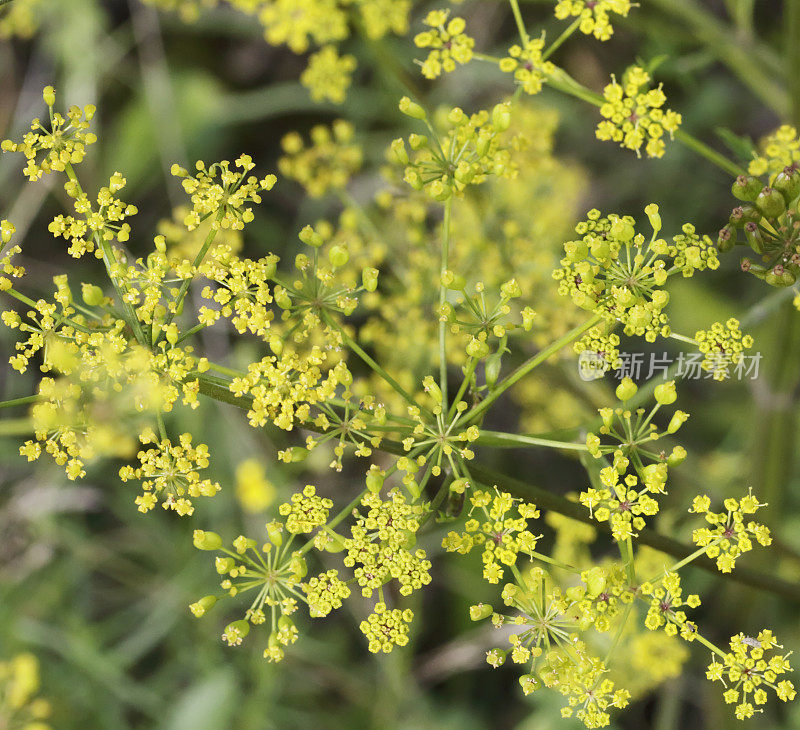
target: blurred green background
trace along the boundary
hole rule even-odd
[[[257,460],[280,500],[306,481],[347,500],[364,467],[349,460],[342,474],[332,474],[322,452],[301,465],[278,465],[275,453],[293,438],[270,430],[254,431],[236,410],[205,401],[198,412],[176,409],[169,428],[192,431],[213,453],[212,472],[225,489],[188,521],[158,510],[145,517],[136,512],[132,493],[117,477],[118,464],[94,463],[85,480],[71,484],[57,467],[30,467],[17,453],[16,420],[25,413],[3,411],[0,436],[0,658],[32,650],[41,660],[42,692],[53,704],[53,726],[60,729],[161,728],[172,730],[319,728],[546,730],[579,726],[559,718],[560,697],[542,692],[523,699],[513,667],[491,670],[482,655],[495,641],[488,626],[469,623],[467,606],[493,595],[469,560],[434,561],[434,583],[421,597],[412,645],[383,658],[368,654],[350,611],[307,629],[280,666],[266,664],[254,643],[230,650],[217,638],[228,617],[223,610],[197,622],[186,605],[211,589],[217,576],[209,559],[191,547],[191,530],[200,525],[230,536],[259,533],[268,512],[247,510],[235,477],[241,462]],[[369,161],[351,188],[367,200],[380,186],[377,171],[389,140],[408,129],[396,103],[409,85],[432,106],[441,103],[472,109],[493,104],[511,89],[493,70],[477,62],[430,85],[420,78],[410,36],[369,40],[356,30],[340,47],[360,59],[353,85],[343,106],[313,103],[298,81],[305,58],[266,43],[257,21],[226,6],[210,9],[192,24],[134,0],[32,1],[32,35],[0,40],[0,137],[17,136],[41,110],[41,88],[52,82],[64,103],[97,103],[99,141],[83,166],[84,185],[94,190],[117,169],[127,177],[126,199],[140,207],[130,247],[134,255],[147,251],[157,224],[184,195],[169,170],[171,164],[252,155],[260,170],[276,170],[282,135],[341,117],[353,121]],[[674,473],[669,504],[679,506],[661,520],[660,529],[686,541],[682,506],[701,489],[722,499],[752,487],[770,506],[764,517],[777,536],[775,550],[750,553],[741,563],[799,580],[800,570],[796,412],[800,370],[800,316],[787,297],[740,273],[736,256],[728,255],[721,268],[673,288],[672,318],[687,334],[717,318],[744,317],[765,359],[759,380],[709,385],[708,380],[682,384],[679,405],[693,415],[680,435],[691,461]],[[635,60],[661,59],[657,74],[687,130],[732,156],[792,116],[791,66],[786,67],[785,6],[791,2],[649,0],[617,24],[613,40],[602,44],[577,33],[558,53],[558,62],[595,91]],[[646,203],[657,200],[669,229],[688,221],[714,236],[730,210],[729,177],[680,145],[671,143],[663,160],[644,160],[594,138],[596,113],[575,100],[545,89],[533,106],[558,111],[554,155],[582,176],[575,220],[590,206],[638,215]],[[57,183],[25,184],[16,159],[0,157],[0,215],[16,224],[28,289],[50,290],[52,276],[67,270],[74,281],[97,281],[98,269],[85,260],[75,263],[47,233],[47,223],[67,202]],[[733,633],[772,627],[788,649],[799,646],[798,605],[694,570],[688,574],[691,590],[705,597],[696,619],[720,643]],[[617,728],[724,728],[737,724],[703,675],[707,652],[694,649],[684,674],[649,692],[614,722]],[[300,226],[337,210],[337,201],[311,201],[291,182],[281,182],[265,201],[245,236],[245,251],[254,258],[270,252],[292,259]],[[583,487],[586,476],[579,464],[557,453],[520,452],[481,455],[512,474],[563,494]],[[455,5],[485,52],[500,52],[516,39],[507,3],[486,1]],[[588,388],[576,379],[573,360],[547,374],[554,384],[586,407],[543,416],[559,426],[581,426],[592,407],[605,404],[609,387]],[[552,2],[523,2],[526,24],[555,38],[564,26],[552,17]],[[751,723],[759,728],[800,728],[800,703],[768,710]],[[13,374],[0,362],[0,399],[33,393],[34,376]],[[535,421],[541,401],[523,404],[493,417],[492,428],[512,430],[526,414]],[[231,341],[211,335],[201,343],[220,360],[230,355]],[[412,37],[427,10],[447,3],[414,3],[410,25]],[[0,330],[0,353],[11,353],[15,338],[4,328]],[[440,532],[423,539],[433,555],[439,551]],[[562,195],[576,197],[575,184]]]

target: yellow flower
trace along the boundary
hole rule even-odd
[[[308,66],[301,75],[300,80],[302,84],[308,88],[312,99],[318,102],[327,100],[337,104],[343,103],[348,89],[351,83],[351,77],[356,65],[356,59],[350,55],[339,56],[334,46],[328,44],[309,58]]]
[[[621,85],[612,75],[612,83],[606,86],[603,94],[605,101],[600,108],[600,113],[605,119],[598,124],[596,134],[598,139],[618,142],[622,147],[633,150],[640,156],[643,145],[648,157],[662,157],[665,149],[663,138],[665,132],[672,136],[678,129],[682,120],[681,115],[671,110],[662,108],[666,101],[661,85],[650,90],[651,76],[642,68],[634,65],[625,72]]]

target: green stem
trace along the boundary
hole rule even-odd
[[[546,60],[569,38],[580,25],[582,21],[582,17],[578,17],[547,49],[542,56],[542,61]]]
[[[582,572],[580,569],[565,563],[556,560],[544,554],[534,551],[528,551],[527,554],[536,559],[554,566],[562,570],[573,573],[578,574]]]
[[[518,2],[518,0],[509,0],[516,24],[521,38],[524,44],[527,45],[529,37],[524,24]]]
[[[588,451],[588,447],[584,444],[566,442],[544,438],[493,431],[481,430],[479,439],[475,443],[481,445],[503,448],[512,448],[518,446],[540,446],[557,449],[579,451]]]
[[[9,408],[34,403],[40,400],[42,396],[36,395],[32,395],[4,401],[0,401],[0,409]]]
[[[573,329],[536,355],[530,358],[505,378],[497,384],[495,388],[489,396],[463,416],[461,420],[467,422],[475,419],[484,412],[506,391],[529,373],[540,364],[548,359],[564,347],[578,339],[582,334],[602,320],[601,316],[595,315],[585,323]]]
[[[201,248],[192,263],[192,269],[196,270],[201,263],[213,243],[218,231],[217,225],[224,216],[224,208],[220,208],[212,225],[211,229],[207,235]],[[175,299],[172,310],[168,315],[166,320],[164,326],[171,324],[179,309],[193,279],[193,275],[184,280]]]
[[[440,386],[442,397],[442,411],[446,413],[448,409],[448,385],[446,341],[447,323],[443,316],[443,310],[446,303],[447,290],[443,282],[443,278],[448,266],[450,239],[450,231],[452,207],[452,197],[444,203],[444,214],[442,226],[442,235],[439,295],[439,326],[438,330],[439,340],[439,358]]]
[[[323,314],[324,321],[331,327],[339,332],[346,346],[356,354],[378,375],[383,379],[412,406],[419,407],[411,395],[371,357],[348,335],[342,327],[331,318]]]
[[[465,393],[477,366],[478,359],[471,357],[468,364],[461,384],[447,414],[447,420],[450,421],[452,419],[456,412],[457,405]]]

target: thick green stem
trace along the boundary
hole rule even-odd
[[[41,400],[41,396],[37,395],[30,395],[32,396],[27,396],[9,400],[0,402],[0,409],[9,408],[18,406],[31,404]]]

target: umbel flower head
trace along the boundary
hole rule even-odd
[[[751,520],[745,522],[746,516],[754,514],[766,504],[760,504],[750,489],[747,495],[739,500],[729,498],[724,501],[725,512],[718,513],[710,511],[711,499],[705,495],[696,496],[689,511],[696,514],[703,514],[710,527],[695,529],[691,538],[695,544],[706,549],[706,554],[709,558],[716,559],[718,569],[725,574],[732,571],[738,558],[752,549],[754,540],[762,546],[768,546],[773,542],[768,527]]]
[[[599,40],[604,41],[609,40],[614,31],[610,21],[609,14],[614,13],[626,18],[631,6],[630,0],[558,0],[555,9],[556,18],[565,19],[571,16],[580,19],[579,30],[585,34],[591,34]]]
[[[790,653],[782,654],[774,650],[783,648],[777,642],[771,630],[764,629],[755,637],[750,637],[740,633],[730,639],[730,652],[723,655],[721,662],[715,655],[705,674],[709,680],[722,682],[726,689],[722,696],[727,704],[735,704],[735,714],[738,719],[743,720],[763,711],[760,707],[768,701],[767,689],[772,689],[783,702],[791,701],[797,694],[792,682],[779,677],[793,670],[788,661]]]
[[[665,151],[664,134],[668,133],[671,137],[678,129],[682,121],[681,115],[669,109],[663,109],[666,99],[661,85],[654,89],[650,88],[651,77],[642,67],[632,66],[624,73],[621,85],[612,75],[612,83],[606,86],[603,94],[605,102],[600,109],[600,113],[605,119],[598,124],[596,134],[598,139],[618,142],[622,147],[634,150],[639,157],[643,146],[648,157],[662,157]]]
[[[192,436],[187,433],[181,434],[178,445],[165,438],[158,440],[153,431],[146,431],[139,437],[143,445],[153,444],[153,448],[140,451],[137,456],[142,465],[136,468],[129,466],[121,467],[119,474],[122,481],[142,480],[143,493],[135,499],[140,512],[147,513],[157,504],[159,496],[163,497],[162,507],[176,511],[180,515],[191,515],[194,509],[190,498],[214,496],[220,489],[220,485],[208,479],[201,479],[198,469],[206,468],[209,463],[208,449],[204,444],[192,445]]]
[[[458,17],[448,20],[450,10],[434,10],[427,15],[423,22],[431,28],[418,34],[414,39],[415,45],[420,48],[430,48],[429,56],[421,64],[423,76],[430,79],[436,78],[443,72],[451,72],[455,70],[458,64],[463,65],[469,62],[473,56],[474,39],[465,34],[466,23],[463,18]]]
[[[515,82],[521,87],[524,92],[530,95],[534,95],[540,92],[548,75],[555,70],[555,65],[551,62],[543,60],[542,55],[545,43],[544,34],[539,38],[530,38],[521,46],[516,44],[510,47],[507,56],[501,60],[499,66],[501,71],[513,74]]]
[[[72,106],[65,117],[60,113],[53,110],[55,102],[55,90],[51,85],[43,90],[44,103],[48,106],[50,129],[45,128],[39,119],[34,119],[29,130],[18,143],[7,139],[0,141],[0,148],[4,152],[22,152],[28,161],[22,172],[32,181],[40,179],[43,175],[55,172],[64,172],[68,165],[81,163],[86,153],[86,147],[97,141],[95,133],[87,131],[96,110],[94,105],[87,105],[82,109],[76,106]]]
[[[510,144],[502,134],[509,129],[511,109],[508,103],[497,104],[491,112],[483,110],[468,116],[462,109],[455,107],[438,115],[439,126],[447,131],[440,135],[422,107],[404,96],[399,103],[400,110],[408,116],[426,123],[434,139],[414,133],[408,139],[411,155],[402,138],[392,141],[389,158],[405,167],[404,179],[414,190],[422,190],[433,199],[442,202],[454,196],[462,196],[467,186],[481,184],[490,175],[513,177],[516,170],[511,163]]]
[[[253,212],[248,203],[261,203],[260,191],[269,190],[274,186],[277,178],[273,175],[268,175],[260,181],[256,176],[246,174],[256,166],[248,155],[242,155],[235,161],[233,170],[227,160],[211,164],[208,169],[203,161],[198,161],[195,166],[197,172],[193,176],[185,169],[175,163],[171,170],[173,175],[182,179],[183,188],[191,198],[192,208],[183,221],[190,232],[206,217],[213,216],[212,227],[217,228],[241,230],[245,224],[253,220]]]
[[[653,231],[649,241],[635,229],[636,222],[632,217],[613,214],[604,217],[596,208],[588,212],[587,220],[575,226],[580,238],[565,243],[565,256],[552,276],[559,281],[558,293],[571,297],[575,304],[594,313],[604,320],[607,328],[620,323],[626,335],[644,336],[647,341],[654,342],[658,336],[667,337],[672,332],[664,310],[670,298],[664,287],[669,276],[680,273],[686,278],[707,268],[714,269],[719,265],[716,250],[708,237],[697,237],[692,226],[684,226],[683,231],[669,241],[658,237],[662,225],[658,205],[650,204],[645,209]],[[616,356],[615,341],[608,342],[607,333],[596,328],[588,334],[603,346],[605,360],[610,368]],[[576,346],[576,351],[587,349],[589,343],[583,341]]]
[[[738,319],[730,318],[724,324],[720,322],[714,322],[708,330],[701,330],[695,333],[694,338],[704,356],[701,367],[712,374],[715,380],[726,380],[730,374],[730,368],[742,360],[745,349],[751,348],[754,342],[752,335],[743,335]]]
[[[338,191],[344,189],[353,174],[361,167],[363,155],[360,146],[353,142],[354,128],[350,123],[344,120],[336,120],[330,128],[323,125],[318,125],[312,128],[310,134],[311,145],[306,146],[302,137],[296,132],[289,133],[282,139],[281,144],[284,154],[280,159],[278,164],[280,172],[285,176],[295,180],[306,189],[307,193],[313,197],[321,197],[330,191]]]
[[[343,103],[352,80],[352,74],[356,66],[356,58],[348,54],[340,56],[335,46],[329,44],[310,56],[307,67],[300,77],[301,83],[309,89],[311,97],[315,102],[329,101],[336,104]]]
[[[488,582],[497,584],[504,574],[503,566],[515,566],[519,553],[528,554],[535,549],[539,537],[527,529],[528,520],[538,518],[540,513],[534,504],[515,499],[508,493],[498,491],[495,486],[494,491],[475,490],[470,496],[471,507],[470,516],[477,509],[483,516],[482,520],[472,517],[466,521],[464,533],[449,532],[441,543],[448,552],[468,553],[476,546],[482,547],[483,575]]]

